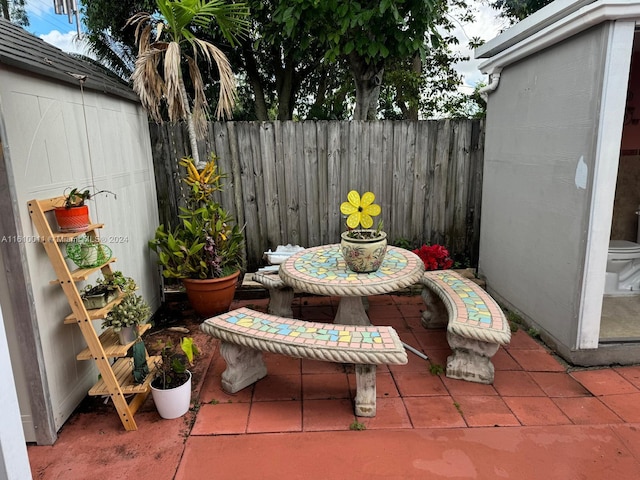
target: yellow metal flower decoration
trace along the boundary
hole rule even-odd
[[[366,192],[361,196],[357,191],[353,190],[348,193],[348,202],[343,202],[340,207],[341,214],[348,215],[346,223],[349,228],[354,229],[360,225],[367,230],[372,227],[373,223],[372,217],[381,214],[381,207],[373,203],[375,199],[375,195],[371,192]]]

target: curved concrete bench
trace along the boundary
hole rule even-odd
[[[201,330],[221,340],[221,353],[228,366],[222,375],[222,388],[229,393],[234,393],[256,382],[268,374],[261,353],[265,351],[300,358],[334,362],[355,364],[357,392],[355,400],[355,412],[357,416],[374,417],[376,412],[376,364],[407,364],[407,354],[395,330],[387,326],[361,326],[310,322],[271,315],[245,308],[241,308],[206,320],[201,325]]]
[[[494,367],[490,359],[497,351],[500,345],[507,345],[511,337],[510,327],[501,308],[489,294],[474,282],[449,269],[424,272],[421,283],[426,287],[421,294],[428,308],[422,315],[422,325],[429,329],[447,325],[447,339],[453,353],[447,360],[446,375],[451,378],[462,379],[479,383],[492,384],[494,379]]]
[[[263,285],[269,292],[269,297],[268,312],[271,314],[284,317],[293,317],[292,307],[292,303],[294,296],[294,290],[283,282],[280,278],[277,273],[266,273],[256,272],[253,276],[253,280]]]

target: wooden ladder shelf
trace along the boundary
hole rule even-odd
[[[147,353],[147,362],[150,372],[144,382],[138,384],[133,381],[133,358],[125,356],[134,342],[127,345],[119,345],[118,336],[110,327],[99,336],[91,321],[105,318],[109,311],[122,300],[123,294],[103,308],[88,311],[84,305],[76,282],[85,280],[93,273],[100,271],[106,276],[112,275],[111,263],[116,259],[111,259],[96,268],[69,270],[61,246],[84,234],[93,242],[100,242],[95,230],[102,228],[103,224],[90,224],[86,232],[61,233],[53,232],[50,221],[46,214],[64,203],[64,196],[43,200],[32,200],[28,202],[30,215],[57,277],[52,283],[60,284],[73,312],[63,320],[68,324],[77,324],[87,344],[87,348],[77,355],[78,360],[94,360],[100,373],[100,380],[88,391],[89,395],[103,396],[108,395],[112,400],[124,427],[129,431],[137,430],[134,415],[150,393],[150,385],[158,357],[150,357]],[[143,325],[140,330],[141,335],[150,325]],[[132,396],[128,401],[126,396]]]

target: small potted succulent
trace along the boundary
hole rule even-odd
[[[155,405],[161,417],[167,419],[177,418],[185,414],[189,409],[191,397],[191,384],[192,376],[188,368],[194,364],[195,357],[200,353],[198,348],[191,337],[184,337],[180,343],[181,353],[175,351],[173,343],[169,340],[165,343],[159,342],[161,360],[156,364],[154,379],[151,383],[151,390]]]
[[[54,213],[60,232],[79,232],[86,231],[89,225],[88,208],[85,202],[102,193],[110,194],[117,198],[111,191],[103,190],[93,192],[87,187],[83,188],[71,188],[64,191],[63,198],[63,205],[55,208]]]
[[[137,288],[134,280],[129,277],[124,277],[121,271],[114,271],[111,276],[106,275],[97,279],[96,285],[87,284],[84,288],[81,294],[83,303],[87,309],[93,309],[102,308],[115,299],[121,291],[126,293],[134,291]]]
[[[138,326],[147,322],[151,314],[150,307],[141,296],[134,293],[137,288],[134,281],[127,278],[123,287],[124,299],[110,310],[102,323],[103,328],[113,327],[114,332],[118,333],[121,345],[126,345],[136,340],[139,337]]]
[[[366,192],[361,196],[357,191],[353,190],[348,193],[348,201],[341,204],[340,211],[347,216],[346,222],[348,230],[341,234],[341,252],[349,269],[358,273],[369,273],[378,270],[385,256],[387,247],[387,235],[382,229],[382,221],[379,222],[376,229],[370,229],[373,225],[373,217],[381,213],[380,205],[374,204],[375,196],[372,192]]]

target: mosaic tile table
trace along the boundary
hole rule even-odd
[[[340,244],[332,244],[307,249],[293,255],[279,267],[279,275],[283,282],[294,289],[312,294],[338,296],[341,298],[334,323],[357,325],[369,325],[369,321],[362,302],[362,297],[390,293],[418,283],[424,271],[424,264],[417,255],[405,249],[389,246],[379,271],[368,273],[356,273],[348,269],[340,251]]]

